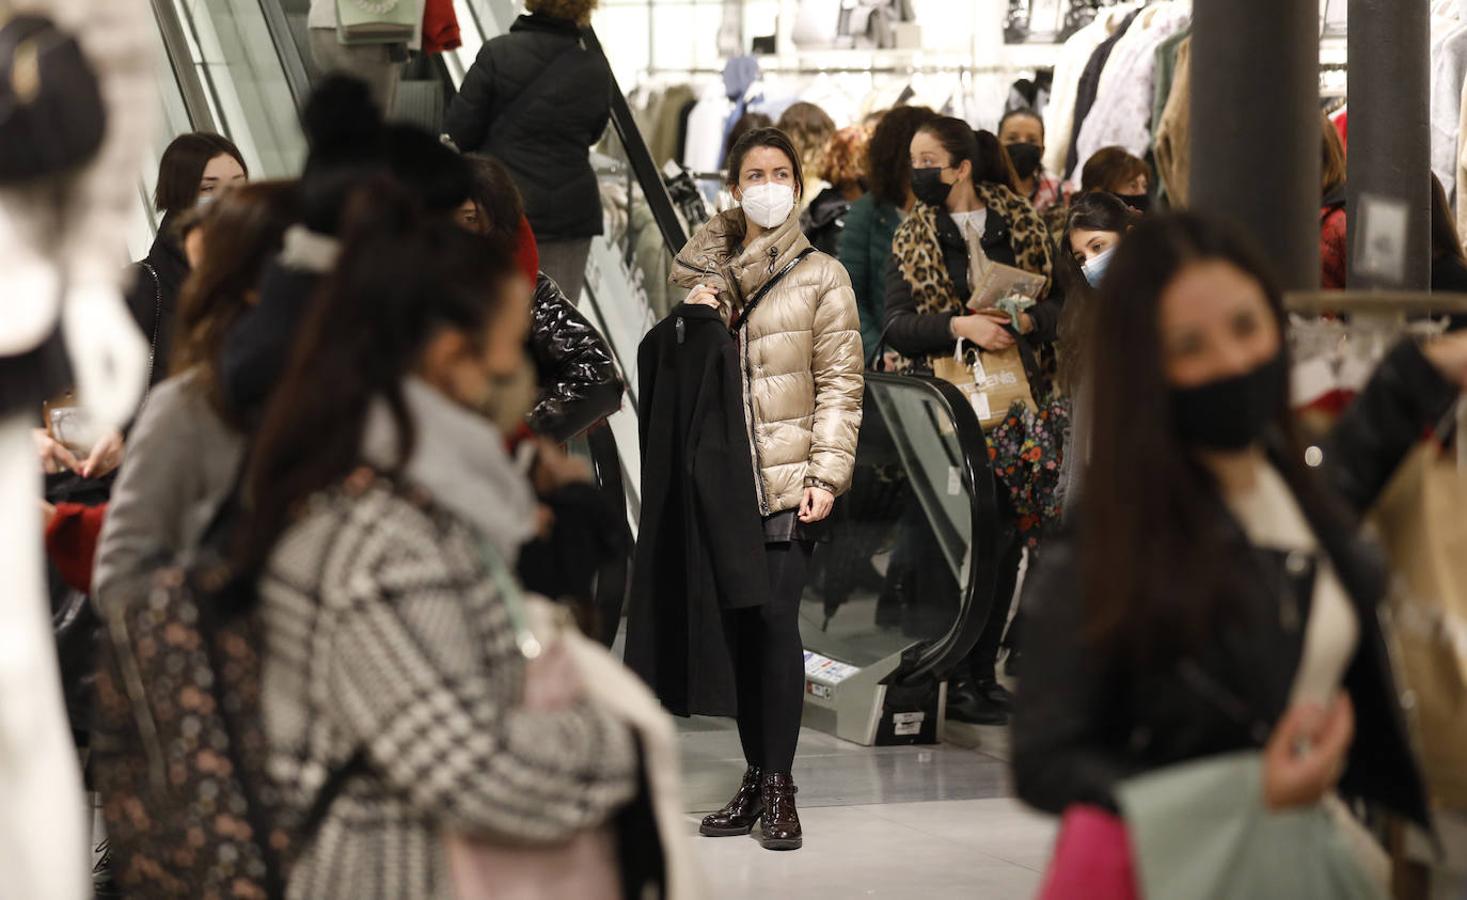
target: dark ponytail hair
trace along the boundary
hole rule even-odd
[[[387,401],[399,433],[399,461],[411,458],[416,432],[401,388],[430,339],[440,328],[460,331],[478,338],[503,301],[505,285],[518,273],[508,249],[439,217],[425,217],[420,205],[392,180],[374,177],[349,196],[343,215],[343,250],[336,269],[312,301],[288,370],[266,409],[245,485],[251,515],[244,552],[246,565],[261,565],[302,500],[341,481],[358,465],[366,420],[373,400]]]
[[[963,120],[953,117],[940,117],[923,125],[918,132],[930,134],[942,145],[950,160],[950,168],[958,168],[965,160],[971,164],[974,184],[997,184],[1018,192],[1018,180],[1011,161],[995,135],[987,131],[976,131]]]

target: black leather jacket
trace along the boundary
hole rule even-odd
[[[530,426],[536,432],[560,442],[568,440],[619,409],[624,388],[610,349],[603,337],[566,297],[552,279],[540,272],[534,298],[530,349],[541,385],[539,397],[529,417]]]
[[[1068,537],[1050,543],[1026,590],[1025,667],[1013,723],[1013,767],[1018,796],[1039,809],[1058,814],[1075,802],[1114,808],[1113,787],[1120,780],[1172,764],[1263,745],[1286,708],[1300,660],[1315,576],[1315,559],[1305,554],[1286,554],[1254,547],[1220,501],[1202,515],[1217,516],[1224,538],[1217,549],[1236,576],[1226,606],[1233,615],[1207,644],[1161,663],[1138,663],[1096,650],[1084,640],[1087,624],[1078,546]],[[1340,791],[1384,806],[1423,824],[1429,820],[1422,778],[1408,739],[1376,607],[1385,598],[1387,571],[1378,549],[1360,537],[1356,522],[1332,510],[1316,508],[1296,489],[1302,508],[1355,607],[1360,623],[1360,644],[1344,678],[1358,722]],[[1438,422],[1456,396],[1411,342],[1395,349],[1337,427],[1325,449],[1321,475],[1357,516],[1367,510],[1427,425]]]

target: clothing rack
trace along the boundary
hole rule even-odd
[[[1442,314],[1467,314],[1467,294],[1402,291],[1300,291],[1285,294],[1284,303],[1287,311],[1304,315],[1318,315],[1326,313],[1338,313],[1367,317],[1399,317]]]
[[[1023,73],[1052,67],[1028,65],[914,65],[908,66],[886,65],[872,67],[815,65],[806,67],[782,65],[765,66],[761,64],[760,69],[761,75],[869,74],[874,75],[944,74],[1002,75]],[[648,76],[673,75],[723,75],[723,67],[650,67],[641,71]]]

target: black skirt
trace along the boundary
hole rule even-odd
[[[51,335],[36,348],[18,355],[0,357],[0,415],[9,416],[28,410],[39,423],[42,415],[42,405],[47,401],[60,396],[72,386],[73,377],[59,322]]]

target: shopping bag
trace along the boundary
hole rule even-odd
[[[1314,805],[1275,812],[1265,805],[1262,783],[1262,754],[1247,750],[1169,766],[1119,783],[1115,793],[1125,819],[1139,891],[1147,900],[1199,900],[1245,898],[1252,900],[1386,900],[1389,868],[1378,845],[1374,846],[1334,796]]]
[[[964,347],[964,342],[960,340],[953,355],[935,355],[930,359],[934,376],[950,382],[961,390],[972,406],[985,431],[1002,422],[1017,401],[1033,412],[1037,408],[1019,347],[1013,346],[1001,351],[978,350]]]
[[[342,45],[409,44],[415,37],[421,16],[419,0],[336,0],[338,17],[338,40]]]
[[[1420,444],[1407,458],[1385,490],[1373,515],[1378,534],[1391,559],[1392,579],[1389,607],[1395,648],[1396,674],[1414,699],[1408,712],[1416,731],[1428,785],[1436,800],[1453,808],[1467,808],[1467,511],[1467,469],[1438,438]]]
[[[1139,900],[1126,825],[1120,818],[1098,807],[1077,805],[1065,810],[1053,855],[1037,900]]]

